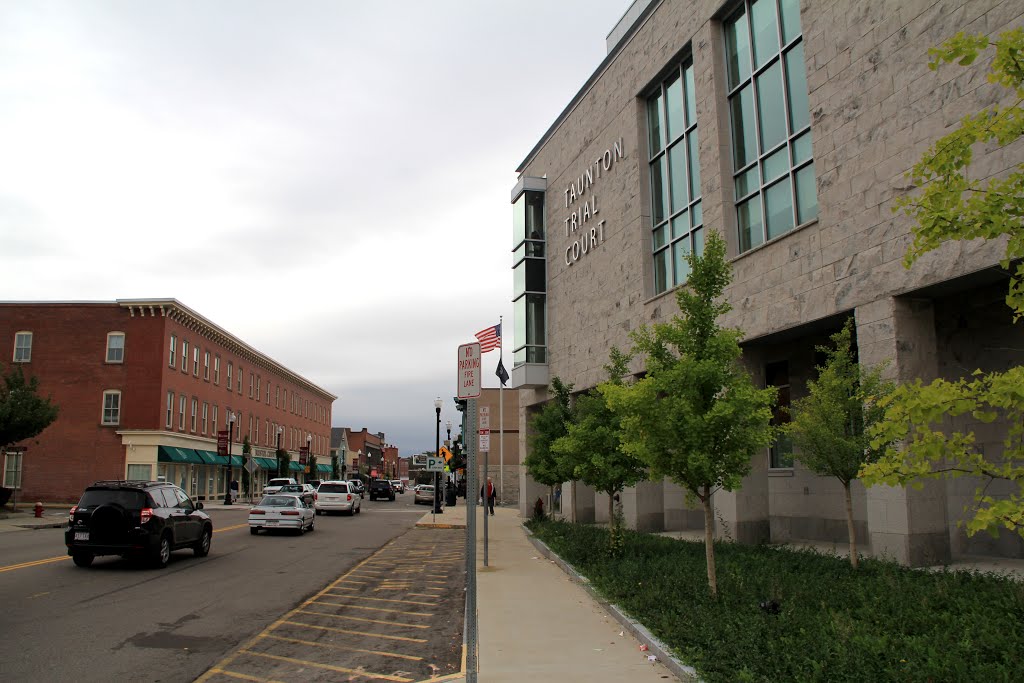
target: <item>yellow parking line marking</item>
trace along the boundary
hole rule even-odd
[[[408,642],[424,643],[428,641],[422,639],[409,637],[386,635],[375,633],[364,632],[348,629],[344,629],[332,627],[327,627],[299,622],[288,621],[288,623],[342,633],[366,636],[373,638],[381,638],[391,640],[398,640]],[[303,610],[296,610],[301,614],[310,614],[322,616],[335,616],[314,612],[310,612]]]
[[[32,567],[61,561],[71,559],[70,556],[62,556],[58,557],[55,557],[32,561],[0,567],[0,573],[13,570]]]
[[[406,683],[412,683],[414,679],[352,669],[326,664],[322,664],[314,662],[264,653],[255,652],[250,650],[242,650],[241,653],[300,665],[306,665],[331,671],[342,673],[348,673],[373,678]]]
[[[423,661],[422,657],[352,647],[323,643],[267,634],[261,634],[259,637],[312,646],[354,652],[358,652],[415,661]],[[286,622],[295,624],[300,622]]]
[[[244,523],[217,529],[214,529],[214,533],[222,532],[224,531],[228,531],[240,528],[246,528],[250,525],[248,523]]]
[[[365,597],[359,597],[360,600],[405,604],[425,606],[436,606],[438,602],[428,602],[404,600],[388,599]],[[343,595],[334,596],[334,597],[345,598],[353,598],[357,596]]]
[[[409,595],[419,597],[430,597],[434,598],[439,596],[433,594],[429,594],[413,593],[411,592],[407,594]]]
[[[221,674],[233,678],[250,681],[253,681],[261,683],[283,683],[283,682],[270,679],[260,678],[235,672],[216,668],[209,671]]]
[[[415,628],[422,629],[429,628],[429,625],[419,625],[407,624],[399,622],[373,619],[345,614],[325,613],[307,610],[302,610],[301,613],[308,614],[312,614],[340,619],[352,620],[356,621],[409,628]]]
[[[368,610],[378,612],[382,612],[404,614],[416,616],[422,616],[426,617],[433,616],[433,613],[424,613],[410,612],[406,610],[393,609],[377,608],[352,604],[350,603],[335,603],[318,600],[314,600],[313,603],[346,607],[356,609]]]
[[[370,585],[370,582],[366,581],[362,581],[350,579],[346,579],[345,582],[348,583],[367,585]]]

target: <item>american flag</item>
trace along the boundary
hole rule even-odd
[[[481,353],[485,353],[492,350],[501,348],[501,323],[496,325],[488,327],[475,334],[475,336],[481,344]]]

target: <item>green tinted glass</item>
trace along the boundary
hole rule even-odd
[[[809,110],[806,75],[804,60],[803,42],[799,42],[785,56],[789,106],[791,121],[791,132],[796,132],[807,126],[809,121]]]
[[[755,68],[759,67],[764,64],[779,51],[778,34],[775,9],[775,0],[755,0],[750,4],[751,18],[751,24],[753,35],[753,51],[755,59]]]
[[[767,232],[768,239],[774,238],[792,229],[794,225],[791,185],[788,177],[765,190],[765,204]]]
[[[667,139],[671,140],[681,135],[684,131],[684,125],[682,91],[682,82],[677,76],[667,85],[666,92],[667,124]]]
[[[685,207],[688,201],[685,146],[682,142],[669,149],[669,162],[671,177],[671,208],[673,212]]]
[[[762,161],[764,183],[768,183],[789,171],[789,151],[785,145]]]
[[[654,289],[656,293],[664,292],[667,287],[667,266],[668,268],[667,258],[668,250],[662,250],[654,254]]]
[[[784,103],[784,95],[780,62],[777,61],[757,78],[759,119],[761,136],[761,153],[767,152],[785,139],[787,133]]]
[[[700,183],[700,172],[699,155],[698,132],[695,127],[687,138],[687,142],[689,153],[689,184],[690,196],[695,198],[701,196]]]
[[[747,21],[745,14],[741,11],[734,17],[727,21],[725,28],[726,38],[726,56],[730,90],[736,87],[750,76],[749,38],[748,34]]]
[[[655,160],[650,164],[651,182],[652,218],[655,225],[665,220],[665,187],[664,168],[665,157],[664,155]]]
[[[781,14],[783,39],[784,43],[788,43],[800,34],[799,4],[798,0],[780,0],[780,6]]]
[[[737,213],[740,247],[740,251],[746,251],[761,244],[764,240],[761,219],[760,196],[756,196],[737,206]]]
[[[807,131],[793,141],[792,145],[793,153],[793,165],[795,166],[810,158],[812,154],[812,141],[811,132]]]
[[[662,149],[661,136],[661,96],[660,93],[648,100],[649,154],[653,156]]]
[[[798,209],[798,220],[801,224],[816,218],[818,214],[818,205],[816,197],[816,186],[813,163],[796,172],[795,176],[796,182],[796,190]]]
[[[688,261],[688,257],[691,249],[689,238],[684,238],[676,243],[673,248],[673,255],[674,283],[677,285],[685,283],[691,271],[690,265]]]
[[[690,228],[689,219],[689,213],[686,211],[672,219],[672,239],[677,239],[688,233]]]
[[[735,182],[735,194],[737,199],[740,199],[751,193],[760,189],[760,179],[758,167],[756,165],[747,171],[737,176]]]
[[[686,117],[687,125],[691,126],[696,124],[695,97],[694,70],[692,64],[684,68]]]
[[[739,170],[757,158],[755,121],[752,88],[749,84],[733,96],[731,102],[733,143],[734,151],[734,167]]]

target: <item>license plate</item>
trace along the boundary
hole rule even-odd
[[[89,531],[76,531],[74,534],[74,540],[79,541],[88,541],[90,536]]]
[[[278,521],[274,520],[267,520],[266,523],[266,525],[270,526],[277,525],[278,523]]]

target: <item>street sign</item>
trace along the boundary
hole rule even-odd
[[[483,406],[479,408],[479,429],[490,429],[489,420],[489,406]]]
[[[247,471],[251,474],[255,473],[255,472],[259,467],[254,458],[249,455],[246,459],[245,467]]]
[[[489,429],[478,429],[479,447],[480,452],[490,452],[490,440]]]
[[[445,464],[444,458],[432,456],[427,456],[427,460],[426,471],[431,472],[443,472]]]
[[[453,457],[451,451],[447,447],[443,446],[439,450],[439,457],[442,457],[446,463]]]
[[[482,372],[480,342],[475,342],[458,346],[458,391],[457,398],[462,399],[475,398],[480,397]]]
[[[228,446],[229,432],[226,430],[217,431],[217,453],[221,456],[228,456]]]
[[[306,464],[309,451],[308,447],[302,446],[299,450],[299,463],[303,465]]]

